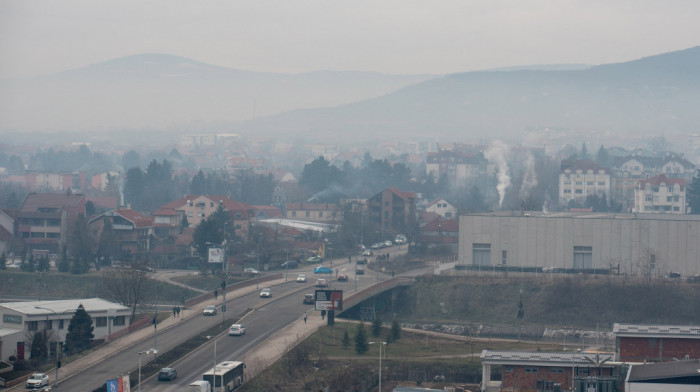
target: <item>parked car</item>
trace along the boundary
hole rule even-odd
[[[296,282],[299,283],[303,283],[307,282],[307,278],[305,274],[301,274],[297,276]]]
[[[333,269],[328,267],[323,266],[319,266],[315,268],[314,269],[314,273],[317,274],[331,274],[333,273]]]
[[[259,274],[259,271],[253,268],[245,268],[244,271],[244,273],[257,274]]]
[[[357,267],[356,270],[356,275],[364,275],[365,273],[364,269],[361,267]]]
[[[305,294],[303,300],[303,304],[314,304],[315,302],[314,294]]]
[[[348,276],[344,274],[339,274],[337,277],[337,281],[341,282],[345,282],[348,281]]]
[[[376,250],[383,248],[383,243],[375,243],[370,246],[371,249]]]
[[[374,254],[373,250],[369,249],[365,251],[362,254],[363,256],[368,257],[373,255]]]
[[[48,386],[49,378],[47,374],[43,373],[34,373],[27,379],[26,384],[26,389],[33,389],[40,388],[44,386]]]
[[[392,241],[391,241],[388,240],[384,242],[385,247],[391,247],[393,245]]]
[[[263,298],[270,298],[272,295],[271,289],[269,288],[264,288],[260,293],[260,297]]]
[[[308,263],[318,263],[322,262],[322,258],[317,256],[312,256],[306,259],[307,264]]]
[[[161,381],[170,381],[176,378],[177,376],[177,372],[174,368],[166,367],[160,370],[158,374],[158,380]]]
[[[217,311],[216,306],[212,305],[209,305],[204,308],[203,313],[204,316],[213,316],[217,314]]]
[[[318,279],[316,282],[316,287],[328,287],[328,283],[326,279]]]
[[[229,329],[228,334],[230,336],[240,336],[245,334],[245,327],[241,324],[232,324]]]

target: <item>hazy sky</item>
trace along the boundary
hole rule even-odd
[[[185,56],[204,62],[239,69],[282,72],[300,72],[318,70],[360,70],[399,74],[418,73],[440,74],[515,65],[578,63],[597,64],[625,61],[651,55],[700,45],[700,0],[392,0],[190,0],[46,0],[0,0],[0,78],[41,75],[137,53],[165,53]]]

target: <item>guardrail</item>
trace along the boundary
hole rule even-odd
[[[228,293],[235,290],[255,284],[274,280],[281,279],[284,275],[281,273],[274,273],[276,274],[267,275],[257,278],[228,285],[226,288],[226,292]],[[194,305],[203,301],[209,300],[214,298],[214,293],[210,292],[198,296],[185,301],[185,307],[189,307]]]

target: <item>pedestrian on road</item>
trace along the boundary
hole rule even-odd
[[[322,320],[325,318],[326,312],[325,310],[322,310],[321,313]]]
[[[214,293],[215,301],[218,297],[218,289],[216,289],[215,288]]]
[[[172,308],[173,317],[177,316],[176,315],[176,312],[177,310],[175,306]]]
[[[176,308],[176,314],[178,318],[180,315],[180,308],[178,305]]]
[[[307,314],[305,311],[303,314],[303,318],[305,325],[307,321]]]

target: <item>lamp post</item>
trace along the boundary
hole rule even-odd
[[[60,342],[59,313],[51,309],[39,306],[35,306],[35,309],[39,309],[46,310],[53,312],[57,317],[57,332],[56,355],[56,370],[55,381],[54,385],[56,390],[58,390],[59,369],[60,365]],[[47,344],[49,344],[49,352],[50,350],[50,344],[47,338]],[[48,323],[48,313],[47,315],[47,325]]]
[[[369,342],[370,345],[375,343],[379,344],[379,387],[378,391],[381,392],[382,390],[382,368],[381,364],[382,360],[382,345],[386,345],[388,343],[384,342]]]
[[[157,354],[157,349],[153,348],[144,351],[138,352],[139,357],[138,374],[138,391],[140,392],[141,390],[141,360],[142,354],[147,354],[145,355],[153,354]]]

